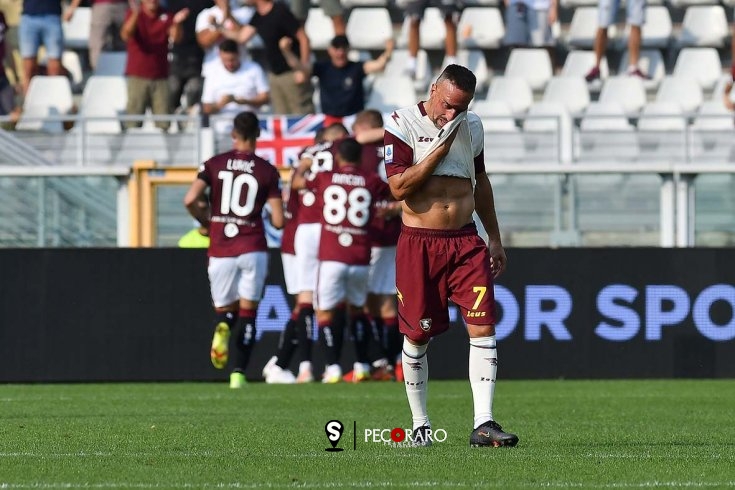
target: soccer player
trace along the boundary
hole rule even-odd
[[[337,143],[336,168],[331,171],[320,171],[307,180],[308,165],[300,165],[294,175],[292,186],[296,188],[308,188],[314,192],[318,209],[322,210],[320,220],[322,227],[318,254],[319,264],[317,290],[315,296],[317,322],[323,343],[326,348],[326,368],[323,379],[325,383],[337,382],[343,377],[339,362],[343,326],[337,323],[334,313],[341,303],[349,304],[350,325],[356,337],[367,336],[370,328],[369,322],[363,310],[367,295],[367,280],[369,272],[370,253],[369,224],[374,212],[374,203],[388,192],[387,185],[374,173],[367,172],[360,168],[362,146],[355,139],[347,138]],[[357,361],[369,369],[367,353],[358,348]]]
[[[321,227],[320,220],[321,210],[316,204],[316,198],[310,190],[303,188],[295,188],[291,185],[288,210],[297,210],[288,226],[295,226],[293,241],[294,258],[281,256],[284,260],[284,274],[287,280],[287,291],[291,294],[296,294],[294,321],[287,323],[277,354],[267,363],[263,370],[263,375],[268,383],[291,383],[287,370],[297,344],[300,361],[296,382],[302,383],[314,381],[310,353],[312,343],[311,334],[314,313],[313,296],[317,281],[318,255]],[[309,175],[314,174],[322,170],[332,170],[335,151],[334,142],[349,135],[343,124],[336,123],[324,129],[319,141],[308,147],[302,152],[299,165],[307,166]],[[287,253],[291,241],[286,234]]]
[[[241,388],[245,383],[245,372],[256,338],[256,315],[258,304],[261,299],[268,270],[268,254],[262,214],[263,207],[267,202],[271,208],[270,221],[275,228],[282,228],[284,219],[279,172],[269,162],[255,155],[256,140],[260,133],[258,117],[251,112],[242,112],[235,117],[232,133],[234,149],[213,157],[200,166],[198,175],[185,195],[184,203],[190,214],[209,230],[210,239],[208,272],[212,298],[217,318],[211,349],[211,361],[216,368],[222,369],[227,365],[230,337],[234,337],[234,367],[230,377],[230,388]]]
[[[402,363],[412,368],[403,371],[407,396],[413,419],[414,445],[429,445],[428,431],[431,427],[426,402],[428,375],[427,349],[429,340],[449,329],[448,300],[453,301],[459,307],[470,337],[469,376],[474,405],[474,423],[470,438],[470,446],[515,446],[518,436],[503,431],[493,417],[492,406],[497,367],[493,281],[506,268],[506,255],[502,245],[494,204],[492,188],[485,170],[484,155],[484,131],[480,117],[467,111],[475,92],[476,78],[468,68],[453,64],[447,66],[430,89],[428,100],[393,112],[386,125],[385,142],[385,163],[391,192],[396,199],[402,201],[402,230],[397,244],[396,267],[400,332],[404,335]],[[488,246],[480,236],[472,219],[475,211],[489,236]]]
[[[395,362],[401,352],[400,335],[398,331],[395,280],[395,248],[400,230],[400,205],[389,194],[386,199],[377,202],[375,215],[370,224],[371,258],[366,309],[371,321],[373,334],[372,338],[378,346],[373,349],[377,353],[369,376],[359,367],[342,377],[345,381],[358,382],[368,379],[379,380],[393,380],[399,373],[402,377],[400,366],[395,370]],[[381,113],[375,110],[364,110],[357,114],[352,128],[354,137],[363,144],[361,164],[362,169],[369,173],[376,173],[387,183],[384,164],[383,129],[383,119]],[[367,344],[372,339],[356,339],[356,348],[368,349],[368,345],[359,345],[361,340]]]

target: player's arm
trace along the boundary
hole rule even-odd
[[[283,201],[280,197],[268,198],[267,202],[270,208],[270,222],[274,228],[278,229],[282,229],[285,223]]]
[[[418,162],[405,168],[404,172],[395,174],[389,177],[388,182],[392,193],[396,200],[404,200],[421,191],[422,187],[431,176],[438,165],[447,154],[453,142],[457,132],[458,125],[453,132],[429,154],[424,157]]]
[[[307,186],[307,174],[312,164],[312,158],[308,156],[302,156],[298,166],[293,174],[291,182],[291,188],[297,190],[305,189]]]
[[[491,269],[495,277],[499,276],[504,270],[507,263],[507,259],[502,244],[494,202],[494,197],[491,183],[484,170],[476,173],[476,183],[474,196],[475,200],[475,209],[482,224],[488,234],[488,245],[491,259]]]
[[[207,228],[209,227],[210,217],[210,211],[209,202],[206,196],[206,191],[208,184],[203,180],[197,177],[191,185],[184,197],[184,204],[191,216],[195,218],[201,225]]]
[[[382,127],[380,128],[373,128],[362,131],[359,135],[355,135],[354,138],[358,143],[362,144],[380,142],[384,140],[385,131]]]

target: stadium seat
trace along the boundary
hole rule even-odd
[[[646,7],[645,16],[645,22],[642,27],[641,32],[641,48],[651,48],[664,49],[668,47],[672,40],[673,27],[670,13],[668,8],[663,5],[650,5]],[[630,29],[630,25],[625,27],[625,35],[621,37],[620,41],[624,43],[623,49],[627,48],[627,41]]]
[[[444,50],[445,46],[446,33],[446,29],[443,16],[437,7],[428,7],[425,11],[419,27],[419,47],[426,50]],[[403,22],[400,34],[398,38],[397,45],[402,48],[407,47],[408,41],[409,20],[407,17]]]
[[[592,49],[597,30],[598,20],[598,11],[597,7],[579,7],[574,10],[567,35],[566,41],[569,46],[580,49]],[[608,28],[608,38],[611,46],[615,39],[617,32],[614,24]]]
[[[646,94],[643,82],[640,78],[622,75],[608,78],[604,83],[598,100],[603,103],[612,102],[616,102],[621,105],[626,114],[635,115],[644,105],[646,101]]]
[[[595,0],[561,0],[559,5],[561,8],[573,10],[582,7],[596,7],[599,1]]]
[[[91,7],[77,6],[71,21],[62,23],[64,47],[70,49],[88,49],[91,23]]]
[[[585,81],[582,77],[562,76],[557,77],[552,77],[547,84],[543,96],[542,101],[547,102],[558,102],[562,104],[570,114],[575,115],[582,114],[590,102],[590,95]]]
[[[378,50],[383,50],[385,47],[385,42],[393,36],[393,29],[389,13],[386,8],[374,7],[359,7],[353,9],[350,13],[346,27],[346,34],[350,42],[351,47],[355,49]]]
[[[592,102],[588,107],[580,124],[578,155],[578,161],[593,162],[611,161],[626,162],[635,162],[638,156],[638,146],[635,128],[630,124],[624,107],[618,102]]]
[[[655,91],[664,77],[666,73],[663,57],[660,50],[656,49],[644,49],[640,51],[638,66],[642,73],[647,75],[649,79],[643,81],[643,85],[647,91]],[[629,53],[627,48],[622,55],[618,69],[618,73],[625,74],[629,64]]]
[[[511,52],[505,68],[504,76],[509,77],[516,77],[525,79],[534,92],[541,92],[553,75],[553,69],[549,53],[546,49],[540,48],[515,48]]]
[[[411,78],[404,76],[383,76],[376,77],[365,107],[378,110],[383,113],[389,113],[398,108],[412,105],[417,102],[416,93]]]
[[[686,131],[687,125],[684,113],[680,105],[672,101],[655,101],[645,105],[638,121],[639,148],[641,159],[648,161],[684,161],[686,157]]]
[[[476,87],[476,92],[484,92],[488,86],[490,78],[490,73],[484,53],[482,50],[472,49],[459,49],[457,53],[457,63],[470,69],[474,74],[477,80]],[[444,61],[441,67],[445,67],[447,63]]]
[[[111,118],[107,120],[91,120],[86,122],[86,130],[91,133],[117,134],[122,132],[121,122],[116,118],[125,113],[127,100],[127,89],[125,77],[116,76],[91,76],[86,83],[81,102],[80,114],[86,117],[95,118]]]
[[[317,50],[326,50],[330,42],[334,36],[334,29],[332,19],[325,14],[321,8],[311,8],[308,12],[304,27],[310,42],[312,49]]]
[[[674,8],[686,8],[690,6],[699,5],[699,6],[704,5],[712,5],[720,3],[716,0],[668,0],[669,5]]]
[[[416,68],[414,80],[414,89],[418,92],[425,92],[431,81],[432,71],[428,56],[425,50],[419,49],[417,55]],[[386,65],[385,69],[382,75],[376,75],[376,77],[382,76],[391,77],[395,77],[406,76],[405,71],[409,54],[407,50],[403,49],[395,49],[390,59]]]
[[[690,129],[690,143],[691,153],[690,158],[694,161],[700,163],[712,162],[717,163],[735,161],[735,140],[732,136],[735,126],[732,113],[726,109],[719,100],[706,101],[701,105]]]
[[[546,102],[542,101],[532,104],[523,123],[525,142],[526,158],[531,157],[536,161],[542,163],[549,160],[550,156],[554,156],[553,160],[558,160],[564,163],[570,163],[572,159],[572,118],[562,102]]]
[[[491,172],[492,163],[502,162],[507,163],[523,162],[525,156],[524,141],[523,135],[516,123],[510,106],[505,101],[492,101],[484,99],[472,102],[471,110],[482,117],[485,134],[485,153],[486,171]]]
[[[77,52],[69,49],[65,49],[62,54],[61,63],[68,73],[71,80],[73,90],[81,86],[84,81],[84,75],[79,56]],[[38,60],[38,64],[42,66],[47,65],[47,60],[46,51],[44,50]]]
[[[694,46],[701,47],[711,47],[720,48],[724,47],[730,35],[728,23],[725,11],[722,5],[696,5],[687,8],[683,18],[681,32],[677,38],[677,42],[680,47]]]
[[[127,52],[123,51],[101,51],[94,71],[94,75],[103,76],[124,76],[127,59]]]
[[[695,112],[703,102],[703,96],[701,88],[695,78],[687,76],[668,76],[663,79],[654,99],[658,102],[673,102],[678,104],[684,112]]]
[[[722,75],[722,64],[718,53],[715,48],[708,47],[700,48],[689,47],[683,49],[678,53],[675,65],[672,74],[675,76],[688,76],[696,79],[704,91],[712,91],[721,75]]]
[[[497,76],[491,80],[487,98],[488,101],[502,101],[508,104],[514,116],[520,115],[526,112],[533,101],[533,93],[528,83],[525,79],[518,77]]]
[[[567,56],[561,71],[561,76],[570,77],[577,77],[583,79],[589,71],[594,66],[595,60],[595,56],[592,51],[580,50],[572,50]],[[609,76],[609,68],[607,58],[603,57],[600,63],[600,79],[587,84],[589,91],[595,93],[599,92],[604,82]]]
[[[496,49],[501,47],[505,32],[504,22],[500,10],[494,7],[468,7],[462,11],[458,25],[458,40],[460,47],[470,49]]]
[[[54,121],[42,119],[51,116],[61,116],[69,114],[74,106],[70,82],[65,76],[44,76],[38,75],[31,78],[29,88],[23,103],[21,116],[16,126],[16,130],[40,130],[51,133],[59,133],[64,131],[63,121]]]
[[[348,9],[359,7],[387,7],[388,3],[388,0],[342,0],[341,2],[342,6]]]

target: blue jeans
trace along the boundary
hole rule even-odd
[[[20,21],[18,35],[19,47],[20,53],[22,58],[35,58],[41,45],[45,46],[48,58],[60,60],[63,52],[63,33],[61,21],[61,17],[57,15],[22,15]]]

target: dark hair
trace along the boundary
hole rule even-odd
[[[323,136],[325,140],[333,140],[349,135],[349,132],[343,124],[338,122],[336,122],[331,124],[325,128]]]
[[[437,84],[445,80],[449,81],[458,88],[464,92],[474,95],[476,86],[476,77],[469,69],[463,66],[455,64],[450,64],[445,68],[436,81]]]
[[[239,53],[239,47],[236,41],[229,39],[225,39],[220,43],[218,47],[220,52],[231,53]]]
[[[339,158],[344,162],[351,163],[360,163],[362,150],[362,145],[353,138],[346,138],[340,142],[337,150]]]
[[[256,140],[260,133],[259,121],[256,115],[252,112],[248,111],[238,113],[234,120],[233,131],[239,137],[243,140]]]
[[[360,112],[356,115],[354,123],[357,124],[364,124],[372,128],[378,128],[383,127],[383,120],[382,115],[379,111],[372,109],[367,109]]]

